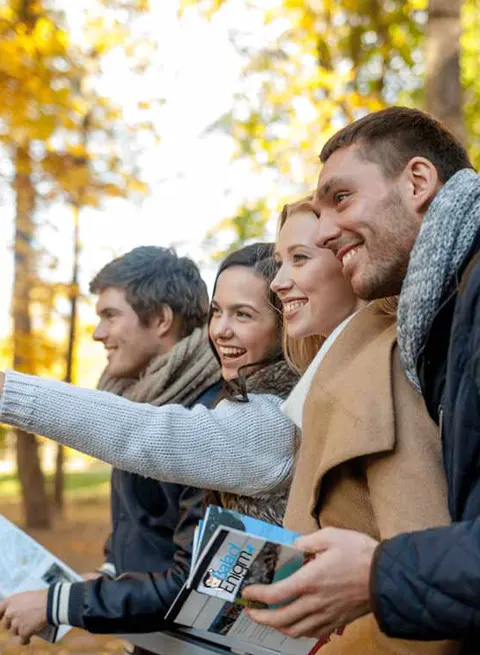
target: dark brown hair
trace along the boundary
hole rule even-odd
[[[407,164],[413,157],[420,156],[426,158],[436,167],[440,179],[443,184],[458,171],[465,168],[473,168],[467,152],[459,140],[438,121],[428,114],[417,109],[395,106],[368,115],[343,128],[330,138],[321,151],[320,158],[324,164],[333,153],[342,148],[358,144],[360,155],[366,160],[378,164],[387,178],[394,178],[402,172]]]
[[[153,246],[140,246],[105,265],[90,283],[90,293],[101,294],[105,289],[113,287],[124,291],[126,299],[137,315],[144,326],[162,310],[163,306],[168,305],[180,321],[182,337],[190,335],[195,328],[203,326],[207,322],[209,308],[208,291],[197,266],[189,257],[179,257],[173,249]]]

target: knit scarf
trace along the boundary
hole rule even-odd
[[[447,292],[451,289],[457,273],[471,246],[480,227],[480,176],[470,169],[463,169],[450,178],[436,196],[424,218],[416,241],[411,253],[407,274],[402,287],[399,304],[397,329],[400,352],[403,366],[407,376],[417,390],[421,391],[417,370],[417,360],[428,335],[436,313]]]
[[[196,328],[191,334],[180,341],[168,352],[153,359],[139,378],[116,378],[110,377],[104,373],[99,382],[98,388],[127,398],[136,402],[147,403],[158,406],[170,403],[175,403],[189,406],[206,390],[220,380],[220,369],[217,361],[209,345],[206,328]]]

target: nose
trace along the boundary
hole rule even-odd
[[[338,240],[341,235],[341,230],[336,221],[333,212],[327,211],[322,211],[318,219],[318,225],[315,237],[314,238],[315,245],[321,248],[330,248],[332,244]]]
[[[210,336],[214,341],[219,338],[228,339],[232,338],[234,334],[231,323],[230,318],[225,312],[221,316],[213,316],[210,323]]]
[[[270,287],[273,293],[279,295],[280,292],[287,290],[291,288],[293,283],[286,270],[283,264],[278,270],[276,275],[272,281]]]
[[[104,321],[100,321],[97,326],[92,336],[93,340],[103,342],[107,337],[107,331],[104,324]]]

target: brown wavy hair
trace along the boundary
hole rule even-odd
[[[282,338],[282,345],[285,358],[292,368],[301,374],[303,374],[310,364],[318,352],[325,340],[325,337],[320,335],[312,335],[299,339],[294,339],[289,337],[284,323]],[[313,193],[293,203],[284,205],[279,217],[277,232],[277,241],[281,230],[290,216],[302,211],[315,213],[312,205],[313,197]],[[398,296],[394,296],[373,301],[379,306],[380,310],[388,315],[396,315],[398,303]]]

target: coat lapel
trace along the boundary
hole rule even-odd
[[[313,380],[304,407],[302,440],[289,505],[289,514],[292,503],[302,514],[307,508],[311,518],[318,516],[317,504],[324,476],[335,467],[362,456],[391,451],[395,448],[395,431],[393,401],[391,385],[391,353],[396,340],[395,317],[386,315],[373,304],[361,311],[351,322],[326,355]],[[298,504],[303,505],[303,512]]]

